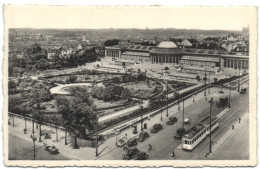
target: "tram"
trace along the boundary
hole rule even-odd
[[[198,124],[194,127],[186,134],[182,137],[182,148],[186,150],[192,150],[205,138],[210,134],[210,120],[211,119],[207,118],[199,124]],[[219,120],[216,116],[215,118],[212,118],[211,125],[211,132],[212,132],[217,128],[219,124],[218,121]]]

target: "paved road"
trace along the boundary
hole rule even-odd
[[[9,160],[33,160],[32,141],[27,140],[14,134],[9,132],[8,135],[9,158],[8,156]],[[55,155],[51,155],[50,153],[46,151],[42,145],[38,144],[36,144],[36,150],[37,148],[36,155],[36,160],[69,160],[69,159],[60,154]]]
[[[221,118],[219,122],[219,126],[212,134],[212,140],[213,144],[217,142],[226,131],[231,128],[234,123],[238,121],[239,117],[244,116],[242,115],[248,111],[249,104],[248,99],[248,93],[245,95],[239,95],[239,94],[234,98],[232,103],[233,107],[223,116]],[[209,143],[209,139],[208,137],[191,152],[188,152],[180,151],[180,159],[190,159],[194,160],[199,159],[209,159],[205,157],[207,152],[208,152]],[[236,155],[235,151],[234,153],[230,154],[230,159],[232,159]],[[210,158],[210,159],[219,158],[216,153],[216,156]],[[230,152],[233,152],[233,149],[229,149]],[[248,147],[247,151],[250,148]],[[225,141],[224,144],[225,146]]]
[[[200,144],[191,152],[185,152],[182,150],[177,150],[177,146],[181,144],[181,140],[177,140],[173,138],[174,133],[175,135],[176,130],[180,124],[178,123],[172,126],[165,126],[164,124],[164,129],[155,135],[151,135],[149,139],[142,143],[139,143],[137,147],[139,149],[147,152],[149,142],[154,148],[149,152],[148,152],[150,160],[171,160],[172,158],[170,155],[173,149],[175,152],[177,159],[207,159],[205,156],[207,152],[208,143],[208,139],[206,139]],[[248,109],[249,104],[248,101],[248,93],[244,95],[241,95],[236,92],[232,92],[233,96],[232,97],[232,103],[233,107],[221,118],[219,128],[214,131],[212,135],[212,140],[218,140],[225,132],[227,130],[231,127],[233,123],[237,121],[239,117],[243,115]],[[122,155],[124,154],[124,149],[118,148],[113,151],[99,158],[99,160],[109,160],[113,159],[120,160]],[[184,113],[192,112],[197,115],[192,116],[195,118],[199,116],[199,110],[200,112],[204,109],[201,103],[200,106],[194,104],[186,109]],[[214,108],[212,115],[216,115],[221,111]]]

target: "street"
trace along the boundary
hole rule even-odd
[[[27,140],[14,134],[10,132],[9,133],[8,137],[9,145],[8,143],[9,151],[9,160],[33,160],[33,146],[32,141]],[[35,159],[38,160],[69,160],[69,159],[60,154],[55,155],[51,155],[48,151],[45,150],[42,144],[36,144],[36,152]]]
[[[172,158],[170,155],[173,150],[175,150],[176,160],[190,159],[188,160],[195,159],[207,159],[205,156],[208,151],[208,139],[203,140],[193,151],[189,152],[185,152],[182,150],[178,150],[177,147],[181,144],[181,140],[177,140],[172,137],[176,132],[178,124],[174,124],[173,126],[168,126],[158,133],[149,137],[149,138],[142,143],[139,143],[137,147],[139,150],[147,152],[149,143],[153,146],[152,150],[148,152],[149,156],[149,160],[157,159],[158,160],[171,160]],[[235,96],[233,96],[232,101],[232,105],[234,105],[225,115],[221,117],[220,121],[219,126],[212,134],[212,140],[218,140],[223,134],[227,130],[232,126],[232,124],[239,120],[237,119],[242,116],[248,109],[249,102],[248,101],[248,92],[244,96],[236,92]],[[120,160],[122,155],[124,154],[124,149],[118,148],[113,151],[99,158],[99,160],[110,160],[114,159]],[[195,107],[189,106],[191,107],[186,108],[185,112],[191,110],[196,112]],[[213,114],[217,115],[217,111],[213,111],[212,115]],[[198,109],[202,110],[201,107]]]

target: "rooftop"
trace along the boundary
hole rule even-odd
[[[174,42],[170,41],[162,41],[158,46],[158,48],[177,48],[177,46]]]

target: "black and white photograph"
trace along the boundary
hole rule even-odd
[[[5,103],[3,128],[5,164],[11,166],[157,166],[255,166],[257,161],[256,94],[256,76],[257,10],[253,7],[182,7],[150,6],[143,7],[89,6],[18,6],[4,5],[5,27],[4,86]]]

